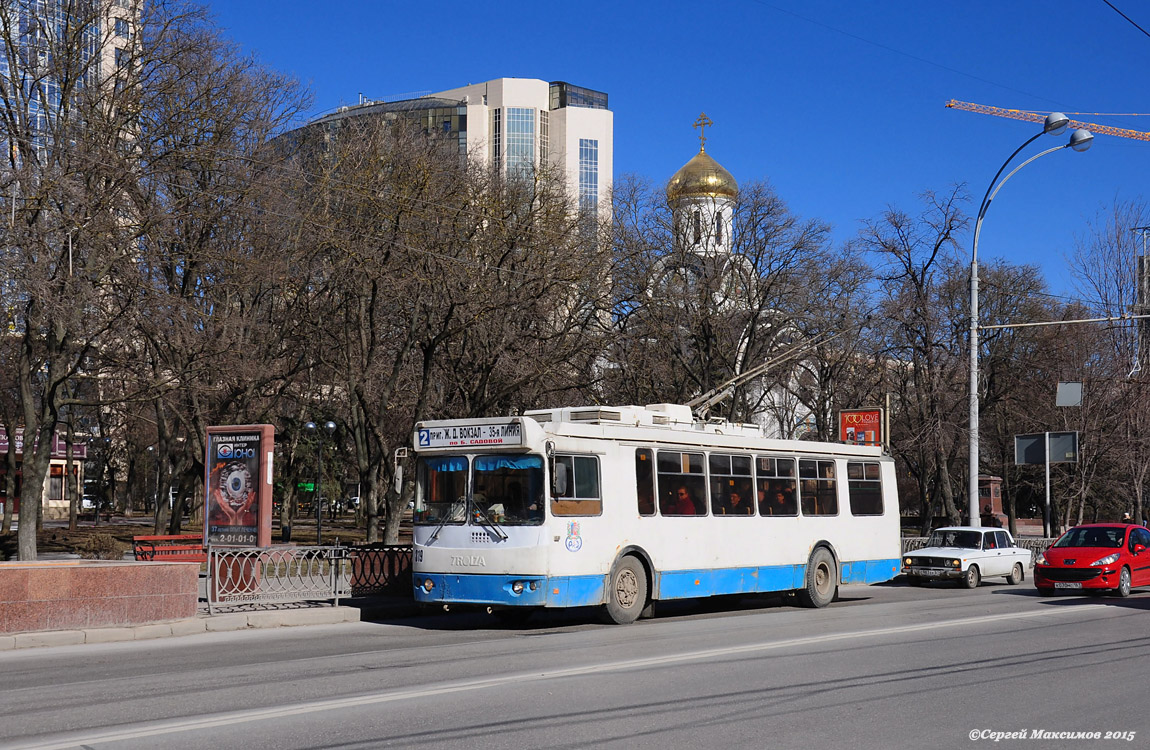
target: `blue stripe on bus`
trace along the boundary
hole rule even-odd
[[[430,603],[458,603],[484,605],[571,607],[597,605],[604,601],[606,576],[541,577],[537,576],[416,573],[414,579],[414,597],[417,602]],[[524,590],[517,595],[511,588],[514,581],[525,582]],[[429,578],[434,586],[429,593],[422,585]],[[534,591],[530,590],[530,582],[537,582],[538,588]]]
[[[437,574],[439,573],[415,573],[414,597],[417,602],[493,605],[563,607],[593,606],[603,603],[607,584],[606,577],[601,575],[552,577],[515,575]],[[805,585],[805,564],[738,568],[667,571],[657,574],[656,588],[658,599],[679,599],[743,593],[748,594],[798,589]],[[847,562],[841,564],[842,583],[872,584],[890,580],[899,572],[900,558]],[[511,590],[514,581],[526,582],[524,590],[518,595]],[[429,593],[423,588],[422,582],[429,579],[435,584]],[[539,584],[535,591],[529,590],[531,581]]]

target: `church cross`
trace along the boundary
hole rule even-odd
[[[704,113],[701,113],[698,119],[692,125],[699,130],[700,146],[700,150],[703,151],[705,143],[705,128],[714,124]]]

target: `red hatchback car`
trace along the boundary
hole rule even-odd
[[[1132,588],[1150,585],[1150,529],[1136,525],[1116,523],[1102,523],[1077,526],[1069,530],[1056,540],[1051,547],[1037,557],[1034,572],[1034,582],[1040,594],[1049,595],[1059,590],[1109,590],[1121,597],[1129,596]]]

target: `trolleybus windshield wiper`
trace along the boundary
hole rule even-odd
[[[444,514],[440,520],[440,521],[429,538],[429,541],[435,541],[447,522],[454,517],[455,513],[454,509],[460,504],[458,500],[456,502],[452,503],[448,513]],[[466,515],[467,504],[465,499],[464,508],[464,515]]]
[[[508,535],[503,530],[496,522],[487,515],[486,511],[481,510],[476,502],[475,504],[473,497],[469,495],[468,500],[470,507],[473,511],[472,517],[483,527],[495,533],[502,540],[508,539]]]

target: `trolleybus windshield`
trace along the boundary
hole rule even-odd
[[[544,515],[544,477],[542,456],[528,454],[499,455],[474,455],[420,457],[418,464],[416,500],[414,518],[416,524],[498,524],[502,526],[536,525],[542,523]]]

